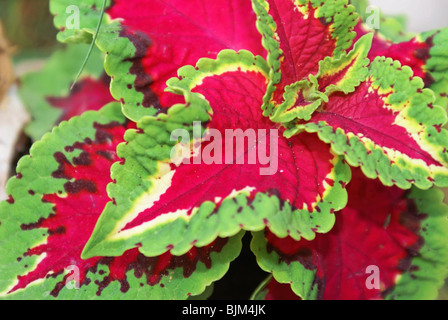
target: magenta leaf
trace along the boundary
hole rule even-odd
[[[269,232],[256,234],[252,246],[262,268],[273,273],[274,277],[282,283],[288,283],[296,294],[306,299],[422,299],[437,298],[438,291],[447,275],[448,253],[444,244],[444,239],[448,226],[446,218],[447,208],[441,204],[442,194],[436,189],[425,191],[414,189],[410,192],[393,187],[387,188],[377,181],[366,179],[357,169],[351,182],[348,187],[349,199],[347,207],[337,213],[336,225],[328,234],[318,235],[314,241],[295,241],[290,238],[281,239]]]
[[[106,203],[110,200],[106,192],[106,185],[111,182],[110,168],[113,163],[119,160],[116,154],[116,146],[122,142],[125,131],[136,125],[124,119],[119,104],[111,104],[96,112],[87,112],[82,116],[63,123],[31,148],[31,155],[23,158],[19,163],[17,177],[12,178],[8,184],[9,199],[0,204],[0,297],[7,299],[49,299],[53,298],[68,299],[185,299],[192,295],[198,295],[212,282],[223,276],[229,264],[240,252],[242,233],[231,239],[218,238],[205,247],[193,247],[182,256],[175,256],[168,252],[160,256],[148,257],[140,253],[138,244],[116,257],[99,256],[82,260],[81,254]]]
[[[206,245],[216,238],[232,236],[240,230],[262,230],[267,225],[279,235],[313,239],[315,232],[328,232],[334,224],[333,212],[343,207],[346,200],[344,188],[350,176],[347,166],[331,152],[328,145],[319,141],[314,134],[302,133],[289,140],[283,137],[283,129],[262,115],[261,104],[267,83],[266,62],[260,57],[255,57],[247,51],[222,51],[217,60],[201,59],[196,68],[188,66],[179,70],[180,79],[169,80],[170,91],[184,95],[185,105],[176,105],[157,117],[147,117],[138,122],[138,129],[128,131],[125,144],[118,146],[118,154],[122,161],[112,167],[114,183],[109,186],[109,195],[115,200],[107,205],[84,252],[86,258],[101,253],[109,255],[119,255],[128,247],[141,243],[140,251],[147,255],[159,255],[169,250],[176,254],[183,254],[194,245]],[[174,129],[184,129],[187,134],[195,138],[192,146],[202,143],[198,148],[203,161],[190,153],[190,141],[185,142],[189,153],[179,161],[172,157],[172,151],[184,148],[176,137],[174,142],[170,137]],[[225,139],[226,131],[232,129],[255,134],[240,148]],[[253,150],[270,156],[271,161],[263,165]],[[214,160],[206,157],[212,146],[217,147]],[[194,121],[201,121],[197,136]],[[257,161],[251,164],[251,154]],[[212,131],[215,139],[209,138]],[[225,158],[230,155],[230,161]]]
[[[256,16],[252,9],[250,1],[230,0],[207,1],[203,0],[184,1],[136,0],[130,1],[116,0],[108,4],[106,16],[98,36],[97,44],[100,49],[107,54],[105,69],[113,79],[111,90],[113,96],[124,104],[124,113],[134,121],[145,115],[153,115],[176,103],[181,102],[177,96],[165,91],[166,81],[176,75],[177,70],[184,65],[193,65],[202,57],[215,58],[222,49],[249,50],[256,55],[267,55],[261,44],[261,37],[256,28]],[[84,37],[79,36],[82,32],[91,33],[99,18],[99,0],[83,0],[81,10],[87,18],[81,20],[81,29],[76,33],[64,27],[67,17],[66,8],[71,4],[69,0],[57,0],[51,2],[51,10],[55,15],[55,23],[62,30],[58,38],[64,41],[85,41]]]
[[[270,68],[270,82],[263,106],[266,115],[270,115],[275,105],[281,105],[284,100],[284,93],[288,87],[306,79],[311,75],[316,75],[319,70],[319,62],[328,56],[337,58],[342,54],[352,45],[352,41],[356,35],[353,30],[358,17],[352,6],[348,6],[346,0],[318,1],[302,0],[298,1],[288,0],[284,1],[274,0],[253,0],[254,8],[259,18],[257,25],[263,37],[263,44],[268,52],[268,61]]]

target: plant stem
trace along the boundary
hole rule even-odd
[[[70,90],[72,90],[79,78],[85,67],[90,56],[96,41],[102,22],[105,10],[105,8],[107,0],[103,0],[102,8],[101,9],[100,18],[97,25],[95,33],[93,36],[93,38],[86,56],[80,69],[74,81],[71,86]]]

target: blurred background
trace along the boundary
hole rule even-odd
[[[385,15],[404,15],[407,19],[407,29],[411,32],[421,32],[448,26],[448,20],[447,16],[448,10],[448,0],[371,0],[369,4],[378,6]]]
[[[0,0],[0,18],[4,26],[7,38],[15,49],[14,61],[29,57],[48,56],[57,44],[56,39],[56,30],[53,25],[53,19],[49,11],[49,0]]]

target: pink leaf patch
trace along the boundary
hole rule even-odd
[[[266,233],[266,255],[258,258],[262,260],[267,259],[271,260],[270,267],[274,272],[274,277],[280,277],[282,282],[288,281],[283,275],[291,274],[288,270],[301,265],[305,272],[292,274],[305,274],[311,272],[304,284],[290,282],[293,289],[298,294],[305,292],[302,288],[308,286],[317,289],[316,297],[328,300],[341,299],[367,299],[404,298],[422,294],[412,289],[415,285],[412,281],[421,281],[422,290],[429,290],[432,295],[437,293],[438,281],[429,280],[424,274],[433,273],[435,278],[445,276],[438,270],[420,270],[422,262],[427,268],[425,261],[432,261],[439,253],[431,253],[431,249],[436,251],[440,250],[441,240],[437,224],[443,221],[446,214],[446,208],[442,208],[443,214],[439,216],[434,209],[434,217],[429,217],[425,209],[431,206],[431,192],[414,191],[410,193],[397,188],[387,188],[377,181],[365,179],[358,169],[348,187],[349,199],[347,207],[338,213],[335,227],[328,234],[318,235],[314,241],[295,241],[289,238],[280,239],[270,232]],[[446,261],[446,252],[440,259]],[[281,294],[288,295],[288,289]],[[432,234],[428,230],[435,227]]]
[[[183,256],[175,256],[169,253],[154,257],[147,257],[139,252],[139,244],[116,257],[98,256],[83,260],[81,254],[105,205],[110,200],[105,189],[111,181],[110,166],[119,159],[116,154],[116,146],[122,142],[125,131],[135,127],[135,123],[123,120],[119,104],[105,106],[98,112],[87,112],[81,117],[75,117],[69,122],[64,122],[33,149],[30,157],[24,158],[18,168],[20,173],[17,178],[13,178],[8,186],[11,201],[4,201],[0,207],[1,233],[10,232],[14,235],[1,238],[2,244],[0,266],[2,273],[2,295],[14,297],[59,298],[77,297],[92,298],[97,297],[113,299],[117,297],[156,298],[171,294],[173,298],[187,298],[189,294],[200,294],[210,282],[222,276],[228,262],[238,253],[238,237],[231,240],[219,238],[208,245],[200,248],[194,247]],[[206,274],[204,281],[192,280],[193,286],[186,283],[183,290],[178,290],[178,285],[192,277],[197,269]],[[21,216],[22,208],[33,202],[33,210]],[[14,269],[8,267],[12,260],[20,266]],[[34,171],[38,173],[39,178],[33,178]],[[66,145],[60,145],[62,136]],[[26,191],[24,196],[19,195],[21,190]],[[172,286],[176,287],[177,292],[172,292]],[[37,290],[29,291],[36,286]]]
[[[230,236],[241,230],[259,230],[270,224],[280,234],[289,234],[295,238],[312,237],[315,232],[327,232],[334,222],[332,213],[344,204],[345,198],[344,188],[350,177],[346,165],[330,151],[330,147],[312,134],[303,133],[288,139],[283,136],[285,129],[265,118],[260,108],[268,81],[265,62],[246,51],[223,51],[216,60],[202,59],[195,68],[186,66],[179,71],[180,79],[169,80],[170,91],[184,94],[186,104],[171,107],[167,115],[145,118],[138,122],[138,130],[129,133],[128,145],[119,146],[119,155],[124,160],[112,168],[117,183],[110,185],[111,195],[117,202],[108,204],[84,253],[88,257],[103,252],[115,255],[134,243],[142,243],[141,251],[148,255],[159,254],[170,249],[177,254],[182,254],[194,244],[205,245],[218,236]],[[182,142],[178,142],[178,136],[168,138],[175,130],[182,130]],[[138,180],[128,174],[130,165],[138,175]],[[173,158],[173,154],[185,148],[187,152]],[[124,248],[116,245],[125,242]],[[222,224],[215,220],[227,221]],[[124,189],[130,190],[131,196]]]
[[[135,61],[131,72],[139,72],[144,71],[151,80],[150,88],[154,94],[155,102],[150,99],[144,101],[145,107],[159,103],[163,107],[170,107],[174,102],[169,100],[169,94],[165,93],[166,81],[176,75],[177,70],[184,65],[191,65],[204,57],[215,58],[220,51],[224,49],[238,50],[243,49],[249,50],[255,54],[264,55],[264,50],[261,46],[260,37],[255,27],[255,15],[252,10],[250,1],[208,1],[200,0],[186,1],[154,1],[142,0],[132,1],[118,0],[106,11],[112,19],[122,19],[123,36],[129,36],[137,48],[147,45],[140,60]],[[151,40],[145,44],[140,38],[131,36],[137,32],[141,32]]]
[[[443,187],[448,183],[447,178],[448,150],[445,138],[448,134],[442,127],[447,121],[446,113],[442,108],[434,104],[434,97],[432,91],[425,89],[422,79],[412,77],[412,69],[388,58],[378,57],[369,65],[369,73],[364,82],[359,85],[354,92],[346,94],[336,93],[314,113],[308,123],[301,121],[298,127],[310,132],[318,132],[321,139],[332,144],[334,152],[344,154],[350,165],[362,168],[363,172],[370,178],[379,177],[383,183],[389,186],[396,185],[402,188],[410,188],[413,183],[424,190],[435,184]],[[292,134],[298,130],[293,128]]]

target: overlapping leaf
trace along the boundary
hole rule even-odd
[[[111,104],[96,112],[91,111],[62,124],[34,145],[29,156],[22,158],[18,166],[18,175],[8,183],[9,200],[0,203],[0,299],[49,299],[53,298],[72,299],[184,299],[202,293],[209,284],[223,276],[232,260],[240,253],[242,233],[231,239],[216,239],[213,243],[201,248],[195,247],[182,256],[174,256],[169,253],[154,257],[145,257],[138,251],[138,244],[117,257],[100,256],[89,259],[81,259],[81,253],[105,204],[109,201],[105,187],[110,181],[110,167],[117,159],[115,146],[122,141],[125,130],[135,125],[125,120],[118,104]]]
[[[303,299],[383,299],[435,299],[447,275],[448,253],[445,242],[445,236],[448,229],[447,208],[441,202],[443,196],[440,191],[433,189],[425,192],[414,188],[411,192],[401,190],[395,187],[386,188],[377,181],[365,179],[358,170],[348,187],[349,201],[347,207],[337,214],[336,227],[326,235],[318,235],[314,241],[295,241],[290,238],[281,239],[268,232],[255,233],[251,249],[256,253],[258,262],[263,269],[273,273],[274,278],[281,283],[290,284],[293,291]],[[376,287],[372,275],[379,278]],[[279,287],[273,282],[272,287]]]
[[[410,188],[412,184],[425,189],[434,185],[447,186],[448,132],[442,128],[448,119],[443,108],[434,104],[434,95],[432,91],[424,88],[423,81],[417,77],[413,78],[412,69],[388,58],[378,57],[370,64],[367,78],[355,91],[346,95],[336,93],[314,114],[308,123],[303,122],[293,126],[291,134],[300,128],[310,132],[318,132],[321,139],[331,144],[336,153],[343,154],[351,166],[360,166],[365,174],[371,178],[379,178],[386,186],[396,185],[402,188]]]
[[[448,186],[447,155],[447,132],[442,128],[446,121],[446,112],[434,102],[433,91],[423,90],[424,84],[418,77],[414,78],[410,67],[403,67],[396,61],[377,58],[368,66],[368,56],[372,35],[365,35],[354,44],[353,49],[349,54],[326,52],[331,56],[315,61],[315,74],[308,72],[308,79],[291,78],[287,68],[301,70],[302,64],[282,56],[286,48],[297,55],[301,50],[293,46],[296,36],[293,32],[289,37],[276,34],[276,23],[284,22],[288,25],[295,25],[287,19],[294,15],[298,15],[307,23],[319,17],[329,10],[329,15],[333,15],[338,27],[344,29],[345,33],[335,27],[330,29],[336,34],[345,34],[342,38],[335,38],[343,44],[339,51],[351,46],[353,23],[353,8],[343,1],[319,2],[317,13],[312,10],[313,4],[307,2],[303,5],[299,2],[281,2],[285,9],[279,10],[276,3],[271,3],[261,0],[253,3],[259,18],[258,25],[264,36],[264,45],[270,53],[268,60],[271,68],[270,83],[265,101],[265,112],[272,120],[284,123],[290,128],[287,133],[288,138],[302,130],[319,133],[320,139],[331,144],[333,151],[340,155],[345,155],[351,166],[361,166],[367,177],[378,178],[387,186],[396,185],[402,188],[410,188],[413,183],[421,188],[428,188],[434,184],[441,186]],[[284,95],[275,97],[277,92],[284,93]],[[288,86],[292,81],[299,81]],[[324,49],[316,51],[325,53]],[[271,98],[272,90],[276,91]],[[297,117],[298,123],[293,122]]]
[[[346,205],[345,186],[351,177],[344,157],[351,166],[360,167],[366,176],[379,179],[388,186],[429,188],[434,185],[448,186],[448,135],[442,127],[446,122],[446,112],[436,103],[443,103],[445,96],[444,32],[429,33],[402,44],[381,43],[371,36],[358,32],[358,40],[353,43],[358,17],[346,0],[317,1],[311,0],[258,0],[248,1],[179,1],[117,0],[110,3],[96,45],[107,54],[106,71],[113,78],[112,95],[123,104],[125,115],[137,122],[137,127],[127,130],[124,141],[106,167],[119,160],[112,168],[112,179],[101,179],[101,183],[109,182],[108,197],[103,193],[101,202],[89,224],[89,236],[101,210],[106,207],[79,261],[83,265],[85,292],[95,292],[88,284],[89,260],[110,274],[97,283],[99,294],[108,283],[128,292],[143,274],[135,260],[156,273],[145,273],[149,286],[143,296],[160,297],[165,291],[154,286],[158,270],[174,269],[182,261],[174,282],[186,280],[189,293],[198,294],[212,281],[220,276],[237,253],[240,230],[260,231],[269,228],[269,233],[256,232],[253,247],[263,268],[272,272],[279,282],[290,283],[295,293],[306,299],[323,298],[381,298],[432,297],[445,273],[447,258],[440,234],[447,231],[445,209],[437,205],[441,200],[436,191],[414,191],[407,193],[396,188],[382,188],[379,183],[360,178],[353,188],[354,197],[348,208],[341,211],[335,228],[327,235],[335,223],[334,213]],[[78,4],[82,15],[80,31],[66,28],[68,0],[51,0],[51,9],[61,30],[59,39],[68,42],[90,41],[98,20],[101,0],[83,0]],[[42,220],[21,224],[27,229],[49,227],[47,243],[26,251],[26,258],[47,249],[58,235],[59,220],[48,213]],[[250,136],[242,151],[231,146],[231,162],[227,162],[228,143],[222,139],[228,129],[254,130],[259,136]],[[365,266],[372,258],[381,269],[381,290],[368,290],[362,286]],[[66,157],[61,166],[77,166],[88,160],[80,140],[65,151]],[[80,171],[76,176],[65,175],[65,194],[80,188],[89,193],[96,192]],[[34,271],[18,278],[18,283],[34,284],[36,273],[42,278],[54,272],[59,279],[54,290],[62,288],[67,275],[57,274],[66,267],[56,266],[60,270]],[[195,273],[190,278],[185,266],[209,268],[211,250],[213,268],[207,271],[208,279],[195,284]],[[406,66],[392,59],[378,58],[369,63],[382,49],[391,58],[400,50],[408,52]],[[348,250],[352,271],[337,263],[342,249]],[[272,158],[263,165],[253,162],[261,149]],[[188,141],[173,139],[169,136],[178,129],[194,139]],[[274,165],[275,136],[268,134],[278,129],[278,163]],[[378,206],[377,216],[366,211],[373,206],[362,199],[368,199]],[[179,67],[195,63],[218,55],[179,70],[179,77],[168,81]],[[119,137],[109,152],[114,151],[126,128],[121,124]],[[89,237],[85,237],[74,256],[79,257]],[[5,206],[19,205],[13,194]],[[188,154],[175,159],[171,156],[186,149]],[[45,270],[47,256],[36,265]],[[221,49],[249,49],[240,53]],[[348,277],[346,287],[336,283]],[[77,155],[67,156],[80,148],[84,151]],[[116,256],[102,261],[98,256]],[[373,230],[366,238],[365,229]],[[142,255],[159,257],[152,260]]]
[[[240,230],[263,230],[267,225],[278,235],[312,239],[316,232],[328,232],[334,224],[333,212],[344,207],[346,200],[345,186],[350,176],[348,168],[342,159],[332,154],[326,144],[319,141],[316,135],[304,133],[287,140],[282,135],[283,130],[263,116],[260,106],[267,84],[267,66],[264,60],[246,51],[235,52],[223,50],[217,60],[201,59],[195,68],[190,66],[179,70],[179,77],[169,81],[169,90],[184,96],[185,103],[169,107],[167,114],[144,118],[137,123],[138,129],[129,131],[125,136],[126,144],[118,146],[118,155],[123,161],[112,168],[114,183],[109,186],[109,195],[115,200],[108,204],[84,252],[86,258],[103,252],[112,255],[118,255],[136,243],[142,244],[140,251],[147,255],[161,254],[168,250],[176,254],[183,254],[195,244],[206,245],[216,238],[232,236]],[[171,132],[183,128],[193,139],[191,146],[201,143],[197,150],[202,157],[198,159],[193,152],[184,157],[188,163],[171,157],[172,151],[182,147],[182,143],[170,138]],[[238,129],[243,133],[252,130],[256,133],[241,147],[224,138],[227,130]],[[195,133],[193,127],[194,121],[201,121],[200,133]],[[271,161],[260,160],[260,153],[269,157]],[[250,162],[252,152],[258,153],[254,162]],[[278,129],[278,137],[270,135]],[[209,133],[214,130],[215,134],[211,139]],[[227,160],[230,145],[231,159]],[[187,141],[188,151],[191,144]]]
[[[351,52],[343,55],[338,58],[332,57],[327,57],[319,62],[319,70],[316,75],[310,74],[308,79],[299,81],[285,88],[285,92],[283,96],[284,100],[280,105],[274,105],[274,109],[270,117],[271,121],[283,123],[292,121],[296,119],[302,119],[308,121],[312,115],[322,104],[326,103],[331,95],[338,92],[349,93],[353,92],[358,85],[364,80],[368,72],[367,65],[370,63],[367,57],[372,39],[372,35],[366,35],[358,41]]]
[[[98,49],[94,50],[81,76],[80,80],[69,95],[70,87],[85,55],[88,49],[86,45],[73,45],[55,52],[40,72],[26,74],[21,78],[20,95],[31,115],[32,120],[26,129],[26,133],[35,140],[39,139],[61,121],[67,120],[76,115],[80,115],[87,110],[96,110],[113,100],[109,92],[109,80],[104,74],[102,65],[103,61],[103,55]]]
[[[421,77],[424,81],[425,87],[433,90],[436,95],[436,104],[446,108],[448,105],[448,80],[446,74],[448,70],[447,40],[448,36],[448,29],[444,29],[428,31],[417,35],[406,33],[403,26],[394,30],[391,26],[400,26],[400,23],[396,22],[391,18],[386,19],[383,16],[379,25],[380,29],[376,31],[371,49],[369,53],[369,57],[372,61],[376,56],[385,56],[400,61],[402,65],[406,65],[412,68],[415,76]],[[357,35],[356,39],[370,32],[374,31],[361,21],[360,21],[355,28]],[[366,3],[362,4],[356,1],[358,11],[364,20],[368,18],[363,14]]]
[[[448,29],[441,29],[432,31],[424,32],[408,41],[394,44],[386,45],[381,44],[373,45],[372,50],[369,55],[372,57],[379,56],[383,56],[390,57],[401,62],[402,64],[411,67],[415,76],[421,77],[424,81],[425,87],[433,90],[436,95],[435,103],[445,108],[448,106],[448,79],[446,75],[448,70],[448,48],[447,44],[448,34]]]
[[[152,115],[174,103],[180,102],[176,96],[164,91],[167,80],[176,75],[176,70],[185,65],[193,65],[202,57],[214,58],[223,48],[236,50],[245,49],[264,56],[265,52],[261,45],[261,37],[257,31],[255,24],[256,18],[249,1],[233,0],[208,1],[204,0],[183,1],[135,0],[131,1],[117,0],[108,2],[106,15],[97,40],[98,47],[107,54],[105,69],[113,79],[111,89],[113,96],[124,104],[124,112],[131,120],[137,120],[146,115]],[[51,10],[55,16],[55,24],[62,30],[57,39],[66,42],[90,40],[100,16],[101,0],[82,0],[77,5],[82,16],[80,30],[67,29],[66,22],[71,16],[65,9],[74,3],[70,0],[51,0],[50,5]]]
[[[264,281],[260,285],[255,291],[252,296],[252,300],[301,300],[291,289],[290,284],[284,284],[277,282],[271,275]]]
[[[352,29],[356,25],[357,17],[353,7],[348,5],[346,0],[319,1],[309,0],[298,1],[254,0],[253,5],[258,17],[257,25],[263,37],[263,44],[268,52],[268,61],[270,69],[270,80],[263,107],[266,115],[271,115],[273,109],[288,100],[283,94],[289,91],[289,86],[296,86],[306,79],[311,75],[316,75],[319,70],[319,62],[328,57],[335,59],[339,58],[352,44],[355,34]],[[300,94],[296,108],[300,109],[304,108],[313,111],[317,108],[303,102],[314,102],[312,97],[304,96],[301,104]],[[307,118],[310,112],[306,112],[304,116],[299,112],[299,117]],[[298,88],[303,92],[310,88]],[[355,75],[347,75],[347,79]],[[282,118],[277,121],[286,122]]]

